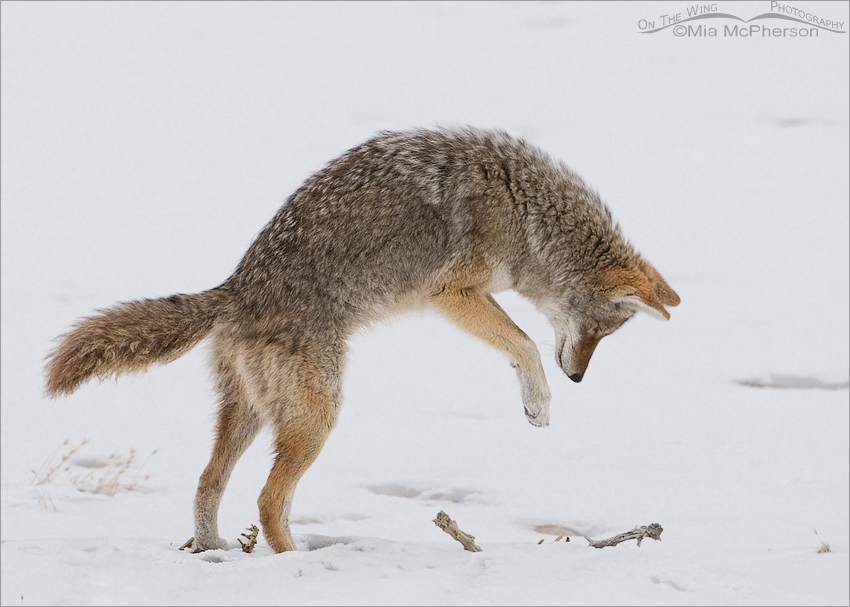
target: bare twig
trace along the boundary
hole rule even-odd
[[[648,526],[637,527],[630,531],[605,540],[595,541],[585,536],[591,546],[600,549],[609,546],[614,546],[622,542],[636,538],[638,547],[640,547],[641,541],[646,537],[659,541],[663,529],[658,523],[654,523]]]
[[[255,546],[257,541],[259,530],[257,526],[252,524],[247,530],[251,532],[250,535],[243,533],[240,536],[245,537],[248,541],[247,543],[243,543],[241,539],[237,538],[237,540],[240,544],[243,552],[247,553],[251,553]]]
[[[437,526],[463,545],[465,550],[473,552],[479,552],[483,550],[474,543],[474,536],[466,533],[459,529],[456,522],[449,517],[444,511],[440,511],[437,516],[433,521]]]

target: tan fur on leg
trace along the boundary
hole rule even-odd
[[[195,501],[195,552],[213,549],[227,549],[228,545],[218,534],[217,515],[222,495],[237,461],[253,441],[262,425],[258,413],[246,403],[235,387],[236,382],[229,369],[219,366],[219,386],[229,388],[223,397],[218,413],[217,434],[211,458],[200,479]]]
[[[318,456],[330,431],[330,427],[318,428],[311,428],[310,420],[291,420],[290,423],[276,429],[278,453],[267,482],[258,501],[260,513],[260,520],[266,540],[271,548],[278,553],[296,549],[289,528],[289,519],[293,494],[298,480]]]
[[[267,482],[258,500],[260,519],[264,536],[270,547],[278,553],[296,549],[289,528],[289,521],[292,499],[297,482],[318,456],[335,422],[338,396],[335,390],[316,389],[311,384],[317,383],[313,381],[303,386],[299,401],[291,406],[284,405],[283,419],[276,423],[274,429],[277,455]]]
[[[512,321],[491,295],[474,288],[468,289],[446,288],[430,296],[429,300],[441,313],[463,330],[508,354],[516,368],[522,385],[524,403],[526,415],[530,423],[539,426],[547,426],[549,422],[549,412],[550,394],[538,351],[532,340]]]

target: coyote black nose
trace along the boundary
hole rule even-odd
[[[577,383],[581,382],[583,377],[583,373],[575,373],[573,374],[568,376],[571,380]]]

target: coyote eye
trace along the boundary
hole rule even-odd
[[[601,328],[597,326],[598,327],[594,327],[593,330],[594,333],[598,333],[601,332]]]

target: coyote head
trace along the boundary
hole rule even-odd
[[[567,294],[566,299],[549,308],[547,315],[556,332],[556,362],[573,382],[581,382],[596,347],[602,338],[611,334],[638,311],[642,311],[660,320],[668,320],[670,315],[664,306],[677,306],[681,300],[654,267],[640,257],[636,258],[625,266],[607,267],[590,274],[590,278]]]

